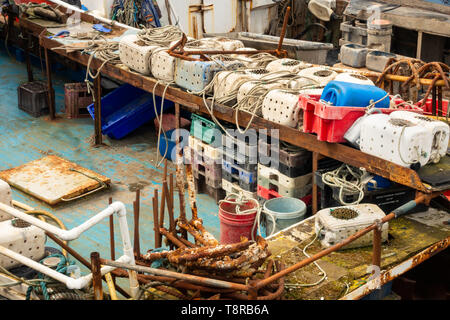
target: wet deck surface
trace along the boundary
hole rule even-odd
[[[135,188],[141,188],[141,206],[140,217],[141,251],[145,252],[154,247],[152,208],[152,200],[154,189],[162,186],[163,167],[156,167],[157,148],[156,150],[157,139],[153,123],[145,125],[122,140],[104,139],[105,146],[98,148],[92,147],[94,128],[92,118],[74,119],[65,119],[63,114],[64,106],[64,83],[74,82],[60,73],[53,75],[58,119],[50,122],[47,117],[35,118],[17,108],[17,87],[27,81],[26,66],[7,55],[4,46],[0,48],[0,136],[0,170],[6,170],[49,155],[56,155],[110,178],[112,182],[111,188],[76,201],[51,207],[40,201],[13,188],[13,199],[22,202],[35,208],[46,210],[54,214],[64,222],[68,229],[77,226],[107,207],[109,197],[126,204],[131,237],[133,239],[133,227],[132,204],[135,198]],[[78,239],[69,244],[88,260],[91,252],[97,251],[105,258],[110,258],[109,237],[109,222],[105,220],[86,232]],[[219,239],[219,230],[218,207],[212,199],[205,195],[197,195],[199,214],[208,230]],[[115,228],[116,258],[122,253],[118,223],[116,219]],[[39,68],[34,68],[35,79],[45,79]],[[168,172],[175,174],[175,166],[169,161]],[[178,212],[178,198],[175,191],[175,212]],[[187,210],[188,216],[191,210]]]

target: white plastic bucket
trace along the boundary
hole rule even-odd
[[[296,198],[286,197],[281,197],[268,200],[264,203],[263,209],[263,213],[265,214],[266,235],[269,236],[294,224],[304,219],[305,214],[307,209],[306,204],[301,200]],[[273,220],[275,220],[275,227],[273,221]]]

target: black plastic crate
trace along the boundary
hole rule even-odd
[[[415,199],[415,190],[398,184],[394,184],[390,187],[385,189],[366,191],[363,200],[359,203],[369,203],[377,205],[387,214],[409,201]],[[315,172],[315,177],[317,185],[320,190],[320,205],[321,209],[338,206],[342,206],[339,200],[339,188],[333,188],[323,183],[322,178],[322,173],[330,171],[330,169],[323,170],[319,170]],[[348,203],[356,201],[359,195],[357,194],[348,194],[343,196],[343,200]],[[428,207],[422,204],[415,207],[410,213],[425,211]]]
[[[272,146],[270,137],[260,136],[258,145],[259,159],[262,164],[269,166],[268,164],[264,164],[262,160],[269,161],[272,156],[278,160],[278,164],[270,163],[270,167],[276,169],[288,177],[295,178],[312,172],[312,153],[305,149],[299,148],[280,142],[279,151],[272,154],[271,146]]]
[[[39,81],[35,81],[20,85],[18,88],[18,108],[26,112],[34,117],[39,117],[43,115],[49,114],[49,105],[48,88],[46,83]],[[54,98],[54,90],[52,90],[52,95]]]
[[[224,169],[222,169],[222,178],[232,183],[237,183],[243,190],[251,192],[256,192],[257,190],[257,180],[250,183],[245,181],[242,179],[240,179],[239,175],[235,174],[232,174],[228,172]]]
[[[211,197],[212,197],[215,201],[217,205],[220,200],[223,200],[226,196],[226,192],[221,187],[215,188],[205,183],[205,177],[200,175],[198,179],[194,177],[195,189],[197,194],[206,194]]]

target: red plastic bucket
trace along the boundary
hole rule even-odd
[[[244,211],[250,209],[255,208],[256,211],[245,214],[236,214],[236,204],[224,202],[221,202],[219,206],[220,234],[220,244],[227,244],[236,243],[241,241],[241,236],[245,237],[250,240],[256,238],[256,227],[253,233],[253,238],[252,235],[252,230],[255,220],[257,212],[257,204],[253,201],[249,201],[239,207],[240,211]],[[235,199],[231,199],[228,201],[235,201]]]

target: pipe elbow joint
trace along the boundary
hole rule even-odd
[[[68,289],[76,290],[80,290],[84,288],[87,284],[87,282],[83,279],[85,278],[81,278],[73,279],[75,278],[70,278],[66,281],[66,285]]]
[[[111,204],[110,207],[112,207],[115,213],[120,217],[126,216],[126,208],[124,204],[122,202],[116,201]]]
[[[78,232],[77,228],[73,228],[75,229],[68,230],[63,233],[60,238],[63,240],[67,241],[71,241],[77,239],[80,235],[79,230]]]

